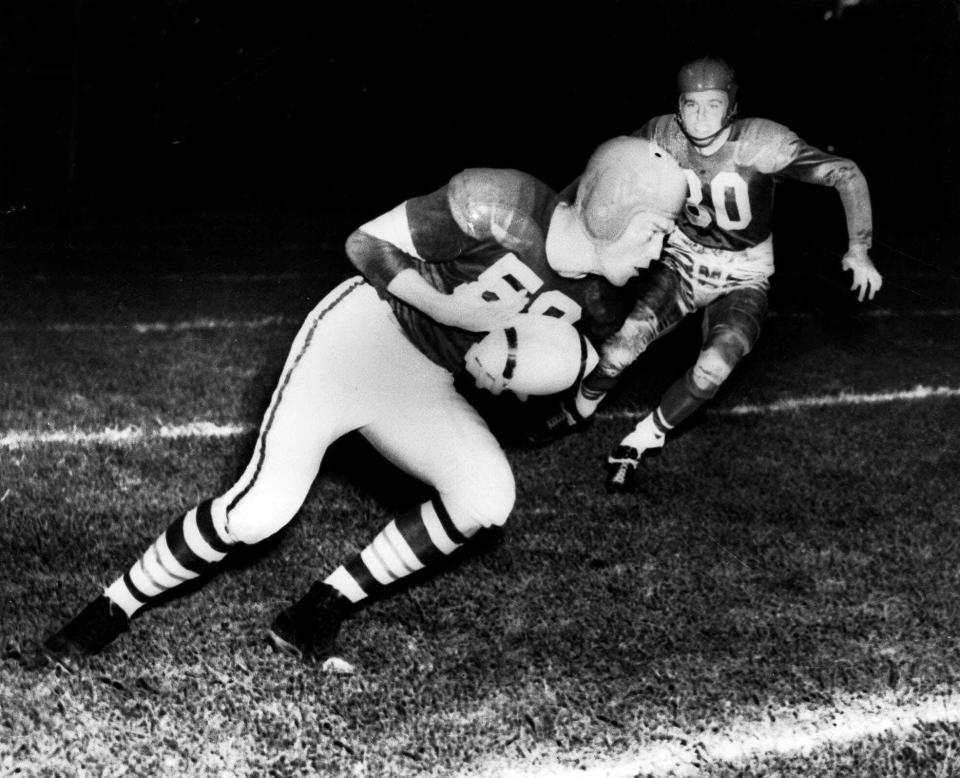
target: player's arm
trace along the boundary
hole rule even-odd
[[[575,399],[577,413],[586,418],[593,414],[606,395],[615,387],[624,371],[635,362],[657,336],[657,317],[646,300],[638,300],[618,330],[604,340],[599,351],[599,361],[596,367],[582,380]]]
[[[594,369],[581,380],[574,395],[557,398],[547,405],[538,416],[530,420],[530,425],[524,434],[528,444],[537,446],[547,444],[581,428],[587,423],[609,391],[616,386],[624,370],[638,358],[651,338],[650,318],[649,308],[638,304],[617,332],[607,338],[599,349],[599,361]]]
[[[833,187],[837,190],[845,212],[848,237],[848,249],[842,260],[842,269],[851,271],[853,275],[851,290],[856,291],[861,302],[866,298],[872,299],[882,286],[882,278],[869,256],[873,229],[871,201],[866,177],[852,160],[826,153],[789,133],[785,138],[782,147],[781,158],[787,163],[779,170],[780,174],[800,181]]]
[[[431,240],[422,240],[431,250],[418,249],[408,216],[408,201],[363,225],[350,235],[346,244],[346,252],[351,261],[373,286],[418,309],[439,323],[471,331],[482,332],[502,328],[525,304],[521,300],[489,301],[445,293],[434,286],[419,272],[418,263],[446,261],[457,257],[466,238],[454,220],[443,217],[446,200],[439,192],[421,199],[427,202],[414,203],[414,211],[422,214],[416,227],[418,233],[431,233]]]

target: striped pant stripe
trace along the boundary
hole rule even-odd
[[[301,347],[286,369],[276,389],[259,436],[257,447],[257,464],[249,481],[244,487],[231,501],[227,509],[228,514],[256,484],[263,466],[267,451],[267,438],[272,429],[276,414],[292,376],[309,348],[320,323],[332,310],[355,290],[365,284],[365,280],[359,279],[348,283],[340,294],[325,307],[317,313],[304,336]]]

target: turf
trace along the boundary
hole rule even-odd
[[[784,397],[960,385],[955,317],[864,316],[828,283],[821,308],[777,306],[756,352],[742,365],[708,412],[697,416],[644,468],[641,493],[625,496],[603,493],[601,457],[632,423],[621,415],[648,407],[695,354],[698,331],[691,325],[654,347],[595,424],[547,449],[526,450],[505,439],[519,480],[517,510],[503,531],[485,533],[441,571],[367,607],[344,626],[342,655],[358,668],[352,676],[323,674],[270,651],[261,635],[276,611],[369,540],[394,511],[422,497],[422,488],[381,462],[362,442],[348,438],[335,448],[298,518],[281,535],[237,558],[211,579],[139,616],[128,633],[78,677],[30,667],[30,647],[130,564],[177,513],[229,486],[246,461],[253,436],[108,445],[40,444],[0,450],[0,775],[273,775],[380,776],[507,775],[507,765],[588,767],[660,744],[690,745],[707,736],[807,710],[828,711],[842,699],[930,699],[955,688],[960,665],[956,467],[960,410],[956,397],[739,415],[723,412],[740,403],[765,404]],[[0,399],[0,430],[94,429],[193,422],[256,424],[312,292],[348,271],[332,259],[313,284],[298,278],[240,281],[199,275],[160,293],[169,282],[145,276],[111,284],[98,274],[59,285],[57,304],[30,305],[50,293],[50,282],[23,275],[0,284],[5,370]],[[955,723],[915,725],[909,732],[828,745],[803,755],[757,754],[733,764],[706,754],[693,769],[705,776],[952,775],[959,747]],[[262,317],[278,322],[263,328],[138,332],[130,322]],[[893,283],[890,300],[916,308],[914,289]],[[115,329],[56,329],[65,321],[118,325]]]

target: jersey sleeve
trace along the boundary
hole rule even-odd
[[[827,153],[805,142],[783,125],[765,120],[754,120],[748,136],[740,146],[741,162],[749,162],[763,172],[803,182],[833,187],[838,191],[845,212],[849,242],[870,246],[872,238],[872,207],[866,178],[855,163],[849,159]]]
[[[418,262],[438,262],[456,259],[469,241],[450,211],[447,185],[429,194],[413,198],[363,225],[348,238],[346,249],[349,258],[370,283],[380,290],[384,290],[391,280],[404,269],[416,267]]]

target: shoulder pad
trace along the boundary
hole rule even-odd
[[[686,141],[674,114],[666,114],[652,118],[639,129],[632,134],[636,137],[644,138],[652,141],[676,157],[680,154],[685,145]]]
[[[478,168],[465,170],[453,177],[448,186],[448,201],[452,215],[460,228],[468,235],[479,240],[492,238],[505,247],[517,247],[542,233],[534,219],[535,200],[538,188],[546,189],[545,185],[529,175],[516,170]]]
[[[737,141],[735,162],[740,165],[756,167],[761,173],[774,173],[788,166],[797,156],[800,141],[797,135],[785,126],[769,120],[758,118],[749,118],[737,121],[740,126]]]

